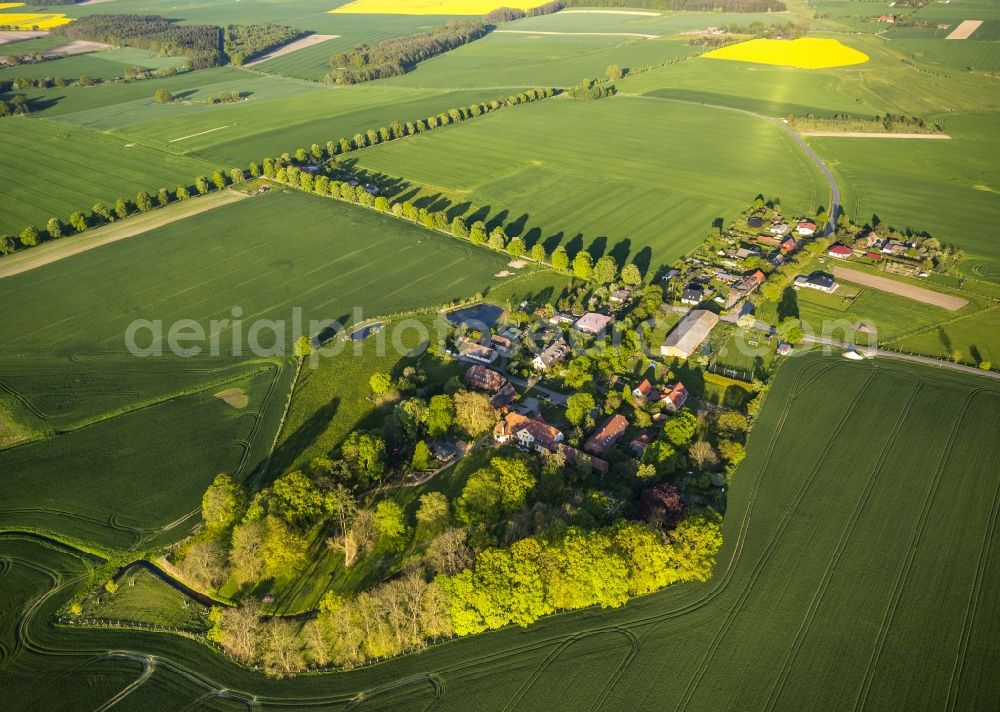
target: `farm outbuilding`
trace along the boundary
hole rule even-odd
[[[665,356],[686,359],[691,356],[709,334],[719,321],[718,314],[705,310],[691,310],[666,338],[661,347],[661,354]]]

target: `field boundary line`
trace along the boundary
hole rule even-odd
[[[258,57],[242,65],[244,67],[251,67],[322,43],[326,41],[339,38],[342,35],[311,34],[304,37],[298,38],[273,49]]]
[[[893,585],[893,595],[880,623],[875,645],[870,656],[864,677],[855,697],[853,708],[856,712],[865,708],[873,683],[875,672],[900,601],[904,587],[917,552],[933,502],[937,494],[946,465],[949,460],[962,424],[975,397],[987,390],[983,388],[975,388],[968,393],[954,423],[945,446],[941,452],[932,484],[925,497],[920,514],[909,545],[906,558]]]
[[[881,138],[896,139],[919,140],[923,139],[932,140],[949,140],[953,138],[950,135],[941,133],[904,133],[882,132],[862,132],[840,131],[806,130],[797,131],[801,136],[808,137],[849,138]]]
[[[909,414],[918,395],[923,388],[923,384],[917,384],[900,413],[875,464],[870,473],[868,481],[842,534],[812,598],[779,673],[771,687],[764,709],[768,711],[773,710],[779,699],[784,685],[805,639],[806,635],[812,626],[816,614],[826,594],[827,587],[854,532],[855,527],[866,507],[890,451],[893,447],[900,431]]]

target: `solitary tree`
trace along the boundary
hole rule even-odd
[[[157,103],[164,104],[172,102],[175,99],[168,89],[161,87],[154,92],[154,99]]]
[[[622,70],[620,66],[616,64],[612,64],[607,67],[605,74],[609,80],[613,80],[612,81],[621,79],[623,75]]]
[[[370,387],[375,395],[381,395],[387,392],[391,386],[392,383],[391,378],[388,374],[381,372],[376,372],[369,378]]]

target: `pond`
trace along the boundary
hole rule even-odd
[[[352,332],[350,336],[351,340],[357,341],[361,341],[371,334],[376,333],[384,328],[385,324],[384,322],[373,322],[375,323],[368,324]]]
[[[449,322],[456,325],[464,324],[473,328],[484,328],[493,329],[496,325],[503,313],[503,308],[490,304],[478,304],[473,306],[449,312],[445,315]]]

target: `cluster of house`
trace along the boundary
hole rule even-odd
[[[565,458],[566,463],[572,465],[582,460],[588,463],[595,472],[606,474],[609,469],[609,463],[601,458],[610,448],[614,447],[629,428],[629,421],[620,414],[612,414],[588,437],[581,450],[568,445],[562,431],[542,419],[540,415],[532,415],[509,410],[510,402],[501,408],[504,417],[493,427],[493,440],[499,444],[513,444],[524,450],[560,454]],[[662,390],[655,389],[647,379],[631,391],[637,403],[658,403],[663,405],[665,411],[673,413],[684,405],[689,394],[681,382]],[[646,430],[638,434],[630,443],[630,448],[637,457],[641,456],[646,446],[655,439],[655,430]],[[487,378],[490,385],[486,390],[492,390],[499,381],[494,377],[488,377],[479,372],[473,373],[473,369],[490,370],[474,366],[466,374],[466,382],[477,387]],[[656,415],[661,421],[665,416],[661,413]],[[502,380],[502,375],[491,371]]]
[[[794,225],[784,221],[780,214],[775,213],[769,221],[759,215],[752,215],[746,219],[746,229],[732,227],[728,233],[730,248],[717,250],[714,255],[706,254],[703,259],[696,257],[689,259],[690,271],[686,285],[681,294],[681,304],[697,306],[716,293],[711,284],[717,283],[722,293],[713,299],[727,309],[731,309],[745,299],[764,283],[766,276],[760,269],[753,269],[751,260],[766,260],[776,267],[780,265],[801,247],[801,239],[815,235],[818,229],[815,223],[805,220],[796,221]]]
[[[487,365],[491,364],[501,356],[508,357],[513,356],[516,350],[517,339],[521,336],[516,329],[510,328],[499,334],[494,334],[487,331],[478,339],[463,337],[457,340],[458,356],[464,360]]]

